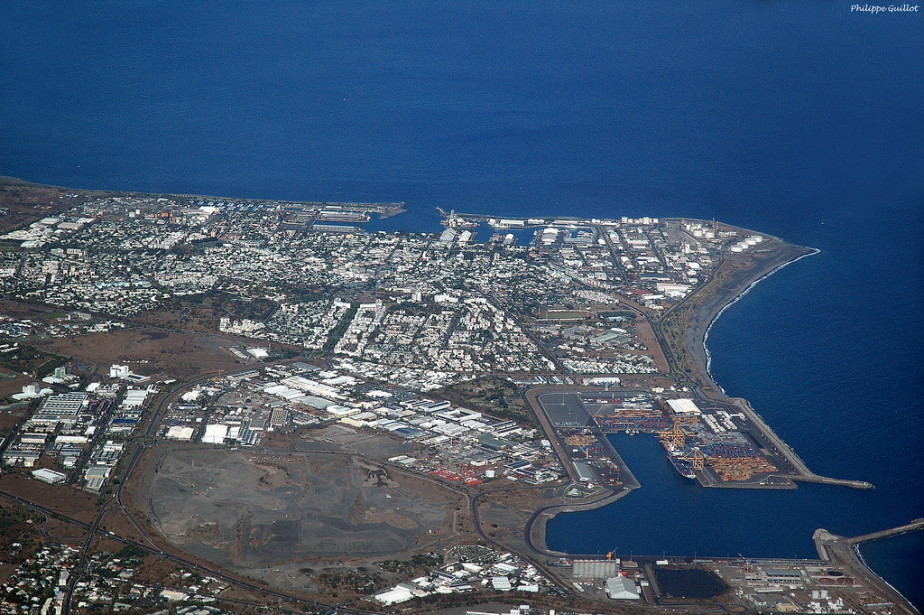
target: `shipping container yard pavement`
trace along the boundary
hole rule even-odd
[[[637,481],[605,435],[624,431],[631,434],[652,434],[659,438],[677,471],[707,487],[734,488],[795,489],[797,481],[818,482],[870,489],[866,482],[821,477],[811,472],[792,450],[762,420],[745,400],[720,401],[701,397],[696,391],[677,389],[644,390],[619,387],[596,388],[561,385],[532,388],[526,393],[554,450],[575,484],[574,496],[579,497],[599,492],[600,487],[609,487],[618,492],[638,488]]]

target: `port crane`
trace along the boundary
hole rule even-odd
[[[669,444],[671,449],[678,451],[683,449],[685,445],[685,439],[686,435],[681,426],[678,422],[674,422],[672,430],[663,430],[659,435],[663,442]]]
[[[693,452],[680,458],[691,462],[692,466],[695,471],[703,471],[705,462],[710,458],[703,454],[699,447],[694,447]]]

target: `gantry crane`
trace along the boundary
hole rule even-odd
[[[673,427],[671,430],[662,431],[659,436],[665,442],[669,444],[671,449],[677,451],[682,450],[685,445],[685,433],[678,422],[674,422]]]
[[[691,462],[694,471],[704,471],[704,464],[708,457],[702,453],[699,447],[694,447],[693,452],[680,458]]]

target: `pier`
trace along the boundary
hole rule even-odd
[[[858,489],[874,489],[874,485],[866,481],[833,478],[821,476],[812,472],[802,460],[763,420],[753,409],[746,399],[734,398],[734,402],[748,418],[777,449],[780,453],[793,467],[799,475],[788,477],[794,480],[805,482],[845,486]]]
[[[865,584],[890,600],[893,606],[892,611],[893,615],[920,615],[919,611],[895,589],[868,567],[859,552],[858,545],[867,542],[896,536],[924,528],[924,518],[920,518],[903,525],[855,537],[842,537],[823,529],[816,530],[813,536],[817,552],[823,561],[850,569],[853,574]]]
[[[846,539],[844,539],[855,545],[863,543],[887,538],[918,530],[924,528],[924,518],[919,518],[907,524],[893,528]]]

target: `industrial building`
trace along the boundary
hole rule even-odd
[[[166,434],[166,438],[173,440],[190,441],[194,434],[194,430],[192,427],[176,425],[169,428]]]
[[[223,444],[228,432],[228,426],[223,424],[208,424],[202,437],[201,442],[204,444]]]
[[[767,584],[785,585],[783,584],[798,584],[802,582],[802,573],[797,569],[790,570],[784,569],[767,569],[764,571]]]
[[[85,488],[90,491],[95,492],[99,492],[109,477],[112,468],[101,465],[96,465],[88,468],[85,473],[86,484]]]
[[[581,461],[574,461],[573,466],[578,476],[578,480],[583,483],[593,482],[595,480],[595,476],[589,465],[585,462]]]
[[[63,484],[66,479],[66,475],[62,473],[47,469],[41,468],[42,469],[35,470],[31,473],[35,478],[43,482],[54,485],[57,484]]]
[[[619,574],[620,559],[608,559],[606,560],[574,560],[572,564],[572,573],[575,578],[604,578],[613,577]]]
[[[45,426],[51,431],[61,423],[69,427],[76,423],[78,414],[87,401],[89,394],[85,392],[70,392],[65,394],[54,395],[46,399],[39,411],[30,419],[29,426]]]
[[[631,600],[639,600],[640,597],[638,589],[634,582],[628,578],[620,575],[606,579],[606,594],[610,599]]]
[[[700,415],[701,411],[692,399],[675,399],[667,400],[667,403],[670,408],[675,414],[684,415]]]

